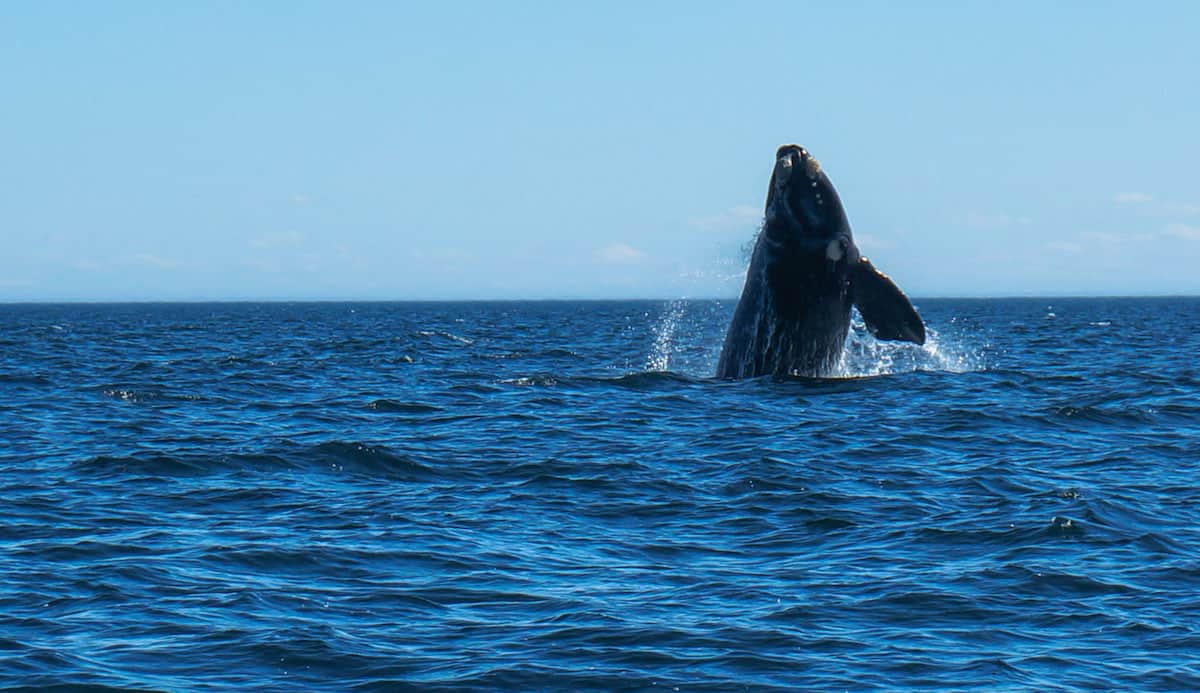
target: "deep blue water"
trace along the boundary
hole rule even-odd
[[[1200,690],[1200,299],[917,300],[935,338],[924,349],[853,336],[842,379],[710,380],[733,302],[0,305],[0,686],[178,689],[399,689],[848,690],[940,688]]]

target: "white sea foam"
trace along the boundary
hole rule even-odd
[[[860,314],[855,309],[852,313],[851,329],[847,337],[844,350],[834,377],[844,378],[865,377],[919,371],[962,373],[983,370],[982,353],[963,345],[942,342],[937,331],[928,325],[925,345],[919,345],[903,342],[880,341],[874,338],[867,329]]]

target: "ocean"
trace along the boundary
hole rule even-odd
[[[914,300],[931,331],[925,347],[876,343],[856,323],[838,378],[712,379],[734,301],[0,305],[0,687],[72,690],[914,690],[1200,690],[1200,298],[1068,299]]]

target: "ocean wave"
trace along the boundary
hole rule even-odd
[[[1051,321],[1044,301],[922,301],[933,349],[873,342],[856,323],[840,378],[712,378],[732,304],[705,301],[505,304],[340,304],[0,307],[5,347],[0,356],[0,484],[6,511],[0,526],[0,686],[121,689],[530,688],[730,690],[1198,688],[1200,676],[1187,666],[1200,642],[1192,615],[1200,611],[1200,497],[1194,477],[1198,453],[1195,300],[1166,301],[1054,301]]]

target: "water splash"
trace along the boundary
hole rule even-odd
[[[985,355],[989,348],[950,320],[941,333],[928,324],[926,343],[920,346],[904,342],[887,342],[874,339],[856,309],[851,312],[851,326],[840,358],[831,378],[856,378],[905,373],[917,371],[959,373],[983,371],[986,367]],[[656,310],[643,313],[652,341],[641,372],[671,372],[701,378],[713,377],[728,322],[728,309],[715,302],[696,302],[681,298],[665,302]]]
[[[686,312],[686,300],[678,299],[668,303],[653,328],[654,341],[644,369],[650,372],[661,372],[669,370],[675,346],[675,334]]]
[[[919,371],[935,371],[957,373],[979,371],[984,369],[982,352],[962,345],[942,343],[936,330],[927,325],[927,337],[924,346],[903,342],[887,342],[874,339],[856,308],[852,313],[851,326],[839,364],[834,376],[840,378],[867,377]]]

